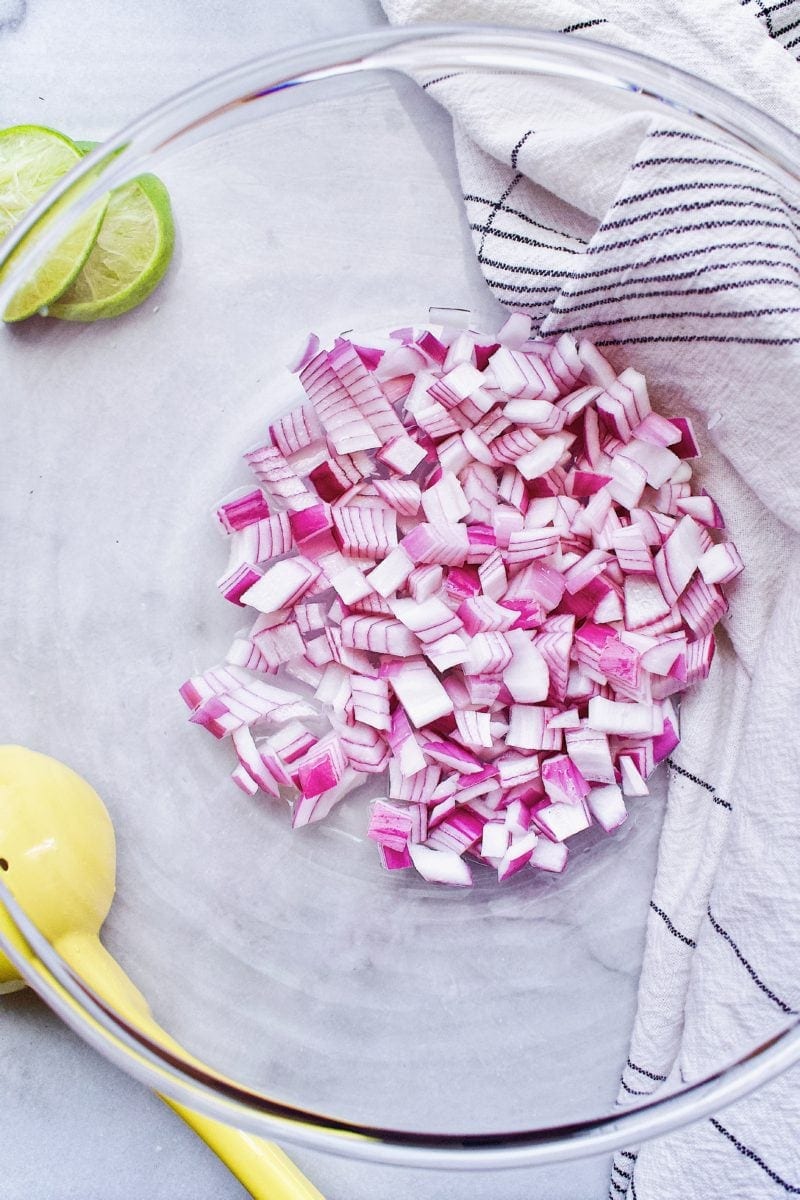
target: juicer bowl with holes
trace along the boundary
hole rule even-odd
[[[800,157],[796,138],[732,97],[654,61],[561,35],[433,26],[365,35],[257,59],[163,103],[96,151],[21,224],[3,248],[6,255],[37,228],[2,279],[0,308],[67,226],[103,190],[151,170],[169,187],[178,233],[175,259],[163,284],[138,310],[84,327],[42,318],[2,329],[4,572],[9,583],[2,615],[5,711],[3,736],[66,760],[98,789],[113,816],[119,847],[118,891],[104,934],[109,946],[191,1063],[131,1026],[85,989],[13,905],[10,912],[36,956],[21,963],[26,978],[81,1035],[133,1075],[202,1111],[301,1148],[330,1151],[356,1162],[464,1169],[462,1196],[481,1195],[480,1171],[596,1155],[681,1126],[756,1088],[800,1057],[800,1037],[789,1024],[765,1045],[736,1044],[710,1077],[686,1080],[624,1109],[615,1103],[633,1017],[665,792],[660,773],[615,837],[591,830],[575,846],[563,877],[524,870],[500,888],[491,871],[476,871],[472,890],[440,888],[404,872],[385,873],[365,835],[364,801],[348,798],[327,821],[293,832],[285,806],[241,794],[230,782],[230,749],[189,724],[177,690],[185,678],[221,658],[242,617],[214,588],[226,555],[210,515],[216,499],[249,480],[240,455],[301,392],[285,368],[311,329],[327,342],[344,330],[384,330],[427,321],[430,307],[470,311],[474,328],[495,332],[505,317],[478,264],[459,183],[450,119],[422,83],[449,73],[517,75],[591,106],[592,96],[611,93],[634,114],[668,108],[677,122],[733,141],[765,172],[787,178]],[[66,192],[60,216],[44,221],[48,206]]]

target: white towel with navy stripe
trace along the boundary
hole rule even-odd
[[[505,305],[530,312],[544,332],[573,330],[600,344],[618,369],[629,364],[646,371],[657,408],[692,413],[706,453],[695,474],[718,500],[747,569],[730,590],[732,606],[710,676],[682,706],[682,742],[671,758],[669,798],[649,919],[637,1015],[618,1102],[633,1103],[682,1081],[698,1079],[766,1040],[800,1013],[800,325],[800,202],[730,144],[698,135],[660,105],[634,113],[626,94],[594,91],[591,120],[574,106],[578,84],[444,73],[421,82],[451,113],[466,207],[477,254],[489,286]],[[458,20],[555,29],[656,55],[748,99],[800,133],[800,0],[498,0],[383,0],[391,21]],[[754,1200],[800,1194],[800,1070],[796,1069],[708,1121],[617,1155],[608,1195],[633,1200]]]

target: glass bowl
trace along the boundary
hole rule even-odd
[[[14,584],[2,614],[7,707],[4,735],[68,761],[96,786],[111,811],[118,837],[118,891],[104,938],[187,1058],[151,1039],[93,996],[8,898],[9,910],[36,955],[29,961],[3,939],[28,980],[79,1033],[130,1072],[160,1091],[246,1129],[365,1161],[474,1170],[531,1165],[595,1154],[676,1128],[751,1091],[800,1058],[800,1034],[789,1025],[756,1044],[733,1045],[712,1075],[679,1083],[628,1109],[615,1103],[633,1017],[664,798],[663,779],[614,838],[590,834],[577,846],[564,877],[522,872],[501,888],[487,871],[468,893],[384,873],[363,833],[363,808],[348,799],[327,823],[291,832],[285,808],[243,796],[231,786],[229,751],[188,724],[176,689],[187,676],[220,658],[241,618],[214,590],[225,554],[208,515],[216,498],[248,480],[240,455],[299,391],[285,369],[309,329],[322,336],[426,322],[430,307],[470,310],[475,328],[494,331],[504,318],[478,267],[458,181],[449,118],[421,84],[449,73],[512,74],[535,96],[558,88],[569,116],[591,119],[593,99],[613,91],[620,107],[645,120],[668,108],[671,121],[736,144],[764,173],[797,191],[798,139],[732,96],[654,61],[558,34],[432,26],[364,35],[252,61],[164,103],[90,155],[7,239],[4,256],[23,246],[0,290],[0,309],[66,228],[103,190],[152,169],[169,187],[179,229],[175,261],[164,283],[142,307],[117,320],[81,326],[40,319],[2,330],[6,571]]]

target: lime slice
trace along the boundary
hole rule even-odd
[[[4,237],[30,207],[46,193],[53,184],[80,160],[82,154],[70,139],[48,128],[36,126],[19,126],[0,131],[0,238]],[[97,237],[108,202],[104,198],[85,213],[27,283],[16,292],[3,314],[4,321],[19,321],[46,307],[68,287],[80,271]],[[46,222],[40,224],[12,255],[0,273],[0,278],[22,252],[27,251],[46,228]],[[46,220],[51,220],[66,202],[66,197],[52,211]]]
[[[0,239],[4,237],[38,199],[81,158],[81,154],[74,142],[63,135],[49,128],[29,125],[0,130]]]
[[[17,290],[3,313],[3,320],[8,323],[21,321],[37,313],[49,311],[55,298],[67,290],[81,270],[98,236],[109,201],[105,196],[93,205],[76,223],[71,231],[49,255],[30,279]],[[9,267],[23,250],[27,251],[44,230],[42,225],[30,234],[12,255],[5,267]],[[58,210],[53,208],[53,217]]]
[[[49,315],[68,320],[87,322],[117,316],[140,304],[154,289],[164,276],[172,256],[174,241],[174,227],[168,191],[157,177],[146,174],[112,191],[107,211],[95,243],[82,268],[67,291],[49,306]]]

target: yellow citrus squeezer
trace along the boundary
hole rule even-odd
[[[187,1059],[187,1053],[155,1023],[145,999],[100,941],[99,934],[115,893],[116,851],[113,824],[101,799],[85,780],[57,760],[17,745],[0,746],[0,872],[18,904],[71,969],[124,1019]],[[321,1194],[277,1146],[197,1113],[168,1098],[161,1097],[208,1144],[256,1200],[324,1200]],[[24,985],[11,962],[0,952],[0,993]],[[0,904],[0,926],[16,945],[20,939],[5,909]]]

